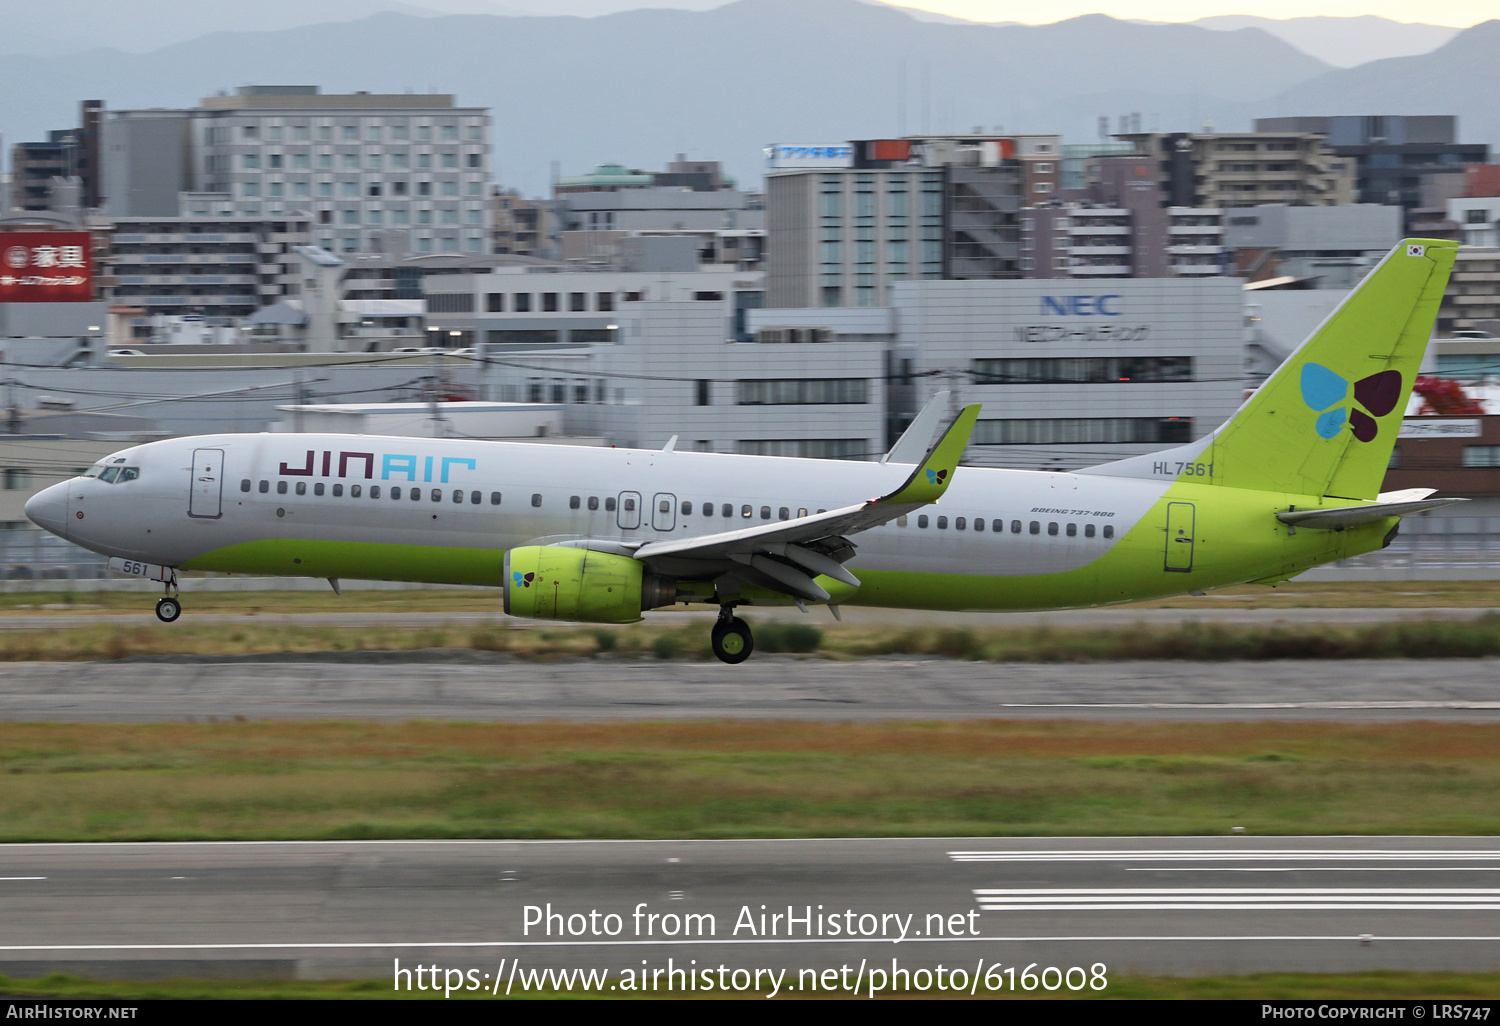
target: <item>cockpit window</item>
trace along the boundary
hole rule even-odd
[[[84,477],[96,478],[105,483],[121,483],[135,480],[140,477],[139,467],[105,466],[96,465],[86,470]]]

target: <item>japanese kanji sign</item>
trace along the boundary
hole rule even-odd
[[[33,302],[87,302],[92,300],[92,263],[89,233],[84,232],[0,232],[0,303]]]

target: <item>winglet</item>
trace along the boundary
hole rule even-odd
[[[941,437],[929,450],[925,458],[901,487],[879,500],[884,503],[925,504],[936,502],[945,493],[974,429],[980,410],[980,404],[971,404],[964,407]]]

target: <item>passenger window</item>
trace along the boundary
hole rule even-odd
[[[973,526],[973,530],[977,532],[983,532],[985,528],[985,521],[981,518],[975,518]]]
[[[99,476],[100,480],[107,483],[114,483],[120,471],[119,467],[112,466],[105,469]]]
[[[768,506],[762,506],[760,510],[760,519],[765,520],[771,520],[771,508]]]
[[[492,506],[496,506],[501,505],[502,493],[497,491],[492,493],[491,491],[489,501]]]
[[[542,503],[542,495],[539,493],[534,493],[531,497],[531,506],[535,508],[541,507]],[[627,501],[627,508],[631,504]]]
[[[455,489],[452,494],[452,502],[455,504],[462,504],[464,501],[464,492],[460,489]]]
[[[896,519],[896,525],[900,528],[908,527],[909,519],[907,515],[902,515]]]
[[[753,510],[750,505],[746,504],[741,506],[741,516],[744,518],[749,518],[752,516]]]
[[[267,493],[269,490],[269,482],[266,480],[260,480],[258,487],[258,491],[263,494]]]
[[[670,514],[671,510],[671,501],[668,499],[663,499],[659,501],[658,508],[660,514]]]
[[[1016,534],[1022,533],[1022,522],[1018,520],[1011,521],[1011,533]]]
[[[437,503],[442,501],[442,493],[441,489],[435,488],[430,490],[430,501]],[[420,489],[413,489],[413,498],[417,498],[419,494]],[[458,497],[456,501],[462,501],[462,492],[455,492]]]
[[[1049,522],[1047,532],[1049,536],[1056,536],[1058,533],[1058,524],[1055,522]]]
[[[482,503],[482,493],[478,489],[470,492],[470,503],[477,505]]]
[[[636,499],[632,497],[623,499],[623,510],[626,512],[634,512],[636,508]],[[533,506],[540,505],[540,495],[533,495]]]
[[[295,490],[297,495],[306,495],[306,482],[297,482]]]
[[[393,500],[399,500],[402,495],[402,489],[398,486],[392,486],[390,490],[390,495]],[[372,494],[373,496],[376,490],[372,487]]]
[[[314,496],[323,496],[325,492],[325,483],[319,482],[314,484]]]
[[[288,490],[286,481],[282,480],[277,482],[277,489],[276,487],[277,494],[285,495]]]
[[[1069,523],[1066,527],[1066,535],[1069,537],[1075,537],[1077,534],[1077,525],[1073,523]]]
[[[1040,535],[1040,523],[1035,521],[1029,522],[1029,533],[1032,535]]]
[[[343,497],[344,487],[341,483],[335,483],[332,487],[332,495],[335,497]]]
[[[616,509],[616,497],[606,497],[604,501],[604,507],[607,512],[614,512]]]
[[[727,518],[732,517],[734,514],[733,505],[726,503],[721,505],[721,515]]]
[[[414,501],[420,501],[422,494],[421,489],[413,486],[410,490],[410,498]],[[434,490],[434,501],[440,501],[441,494],[438,490]]]
[[[954,523],[955,530],[965,530],[967,523],[966,518],[962,517],[956,517]]]
[[[786,521],[790,519],[790,510],[786,507],[780,507],[778,511],[778,519],[781,521]]]
[[[945,516],[939,516],[937,519],[937,528],[941,530],[946,530],[948,527],[948,518]]]
[[[716,508],[713,502],[704,502],[702,504],[703,516],[710,517],[714,516]]]
[[[1004,529],[1004,521],[1000,519],[994,519],[991,524],[991,530],[995,533],[1003,533]]]
[[[681,513],[685,516],[691,515],[693,511],[693,503],[688,500],[684,500],[681,504]]]
[[[357,484],[350,486],[350,497],[355,498],[361,497],[362,491],[362,486]]]
[[[808,516],[808,512],[807,508],[799,508],[797,512],[797,518],[804,518]]]
[[[925,529],[929,526],[929,517],[926,515],[919,515],[917,523],[918,528]]]
[[[1090,523],[1085,525],[1084,534],[1086,538],[1094,538],[1096,533],[1096,528],[1094,524]]]
[[[241,481],[240,488],[241,492],[247,493],[252,490],[252,483],[250,479],[244,479]]]
[[[381,487],[377,485],[372,485],[369,490],[369,497],[373,499],[380,499]]]
[[[1114,537],[1114,529],[1112,525],[1105,525],[1102,530],[1103,536],[1104,538],[1109,539]]]
[[[581,497],[579,496],[575,495],[570,497],[569,502],[569,508],[573,510],[577,510],[581,508]]]

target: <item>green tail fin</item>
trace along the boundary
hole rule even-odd
[[[1192,474],[1196,483],[1362,500],[1377,497],[1453,265],[1458,244],[1448,240],[1407,239],[1398,245],[1215,434],[1169,452],[1138,457],[1085,471],[1105,475],[1162,477]]]

